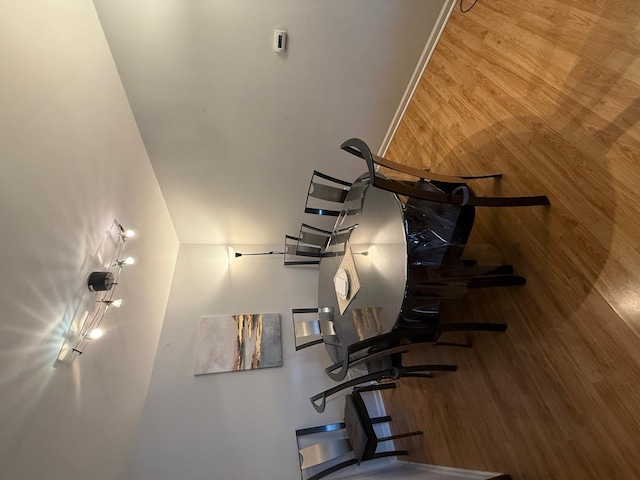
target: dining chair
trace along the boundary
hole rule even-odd
[[[346,198],[352,185],[351,183],[325,174],[314,170],[310,182],[305,203],[305,213],[320,215],[337,216],[340,214],[342,205]]]
[[[439,295],[446,298],[460,298],[471,288],[523,285],[527,282],[523,277],[515,275],[511,265],[483,266],[476,260],[463,257],[475,220],[475,207],[470,205],[459,205],[443,204],[423,199],[411,198],[405,203],[405,219],[407,226],[407,254],[409,269],[408,292],[422,291],[422,295]],[[451,193],[454,185],[436,181],[430,182],[419,180],[415,185],[417,189]]]
[[[333,307],[323,307],[321,308],[296,308],[292,309],[292,317],[294,329],[295,350],[298,351],[304,348],[323,343],[338,343],[335,339],[335,332],[333,324]]]
[[[356,138],[352,138],[342,143],[340,148],[345,151],[365,160],[371,181],[373,186],[404,196],[446,204],[497,207],[520,206],[551,205],[546,195],[514,197],[484,197],[476,196],[466,183],[467,180],[486,178],[502,178],[502,173],[472,176],[455,176],[439,174],[418,169],[397,163],[374,154],[363,140]],[[386,178],[376,174],[376,166],[381,166],[413,177],[420,180],[456,185],[451,193],[417,188],[410,183]]]
[[[434,378],[434,372],[452,372],[457,370],[457,365],[451,365],[434,364],[403,366],[402,361],[402,355],[416,348],[416,342],[378,350],[350,362],[350,367],[355,367],[361,364],[366,366],[367,373],[356,378],[349,380],[310,397],[311,402],[315,410],[320,413],[324,411],[329,397],[348,388],[371,382],[381,382],[385,380],[396,380],[407,377],[416,378]],[[448,345],[471,348],[471,344],[445,343]],[[446,345],[435,341],[430,343],[434,345]],[[420,346],[423,347],[425,342],[421,342]]]
[[[401,327],[390,332],[357,342],[342,348],[343,359],[325,368],[326,374],[335,381],[342,381],[352,367],[362,363],[367,355],[375,355],[380,358],[394,352],[387,350],[397,348],[401,350],[408,347],[401,345],[402,341],[418,343],[429,343],[453,346],[468,346],[466,345],[439,341],[440,336],[446,332],[471,332],[475,331],[498,332],[505,332],[508,326],[503,323],[470,322],[460,323],[434,323],[438,315],[431,312],[423,312],[418,310],[408,313],[401,313],[400,323]],[[406,315],[406,323],[402,322]]]
[[[396,388],[394,383],[387,384],[373,385],[356,389],[350,394],[345,396],[344,418],[343,422],[295,430],[298,447],[301,473],[304,480],[317,480],[337,471],[353,465],[359,465],[363,462],[379,458],[409,455],[407,450],[378,451],[379,443],[423,434],[422,430],[381,437],[376,433],[374,425],[390,422],[391,416],[371,417],[362,396],[363,392]],[[306,446],[300,444],[308,437],[317,442]],[[338,437],[340,431],[343,435]]]
[[[452,258],[457,259],[462,256],[475,222],[475,207],[468,205],[463,206],[436,202],[417,198],[409,198],[404,205],[404,215],[407,228],[407,252],[409,265],[420,263],[427,264],[434,268],[450,263]],[[434,192],[452,193],[455,188],[455,184],[451,184],[419,180],[413,185],[416,189]]]

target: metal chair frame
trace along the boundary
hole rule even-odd
[[[420,339],[429,338],[429,341],[435,341],[441,333],[455,331],[480,331],[503,332],[507,330],[507,325],[503,323],[479,323],[426,323],[405,328],[399,328],[388,333],[357,342],[346,347],[344,360],[335,363],[324,369],[330,378],[336,381],[342,381],[351,367],[362,362],[355,355],[362,356],[362,351],[367,355],[372,347],[384,351],[390,344],[392,349],[396,347],[402,339]],[[429,314],[429,319],[433,321],[433,316]],[[415,316],[410,320],[415,321]]]
[[[284,266],[301,265],[319,265],[320,261],[313,248],[300,248],[300,238],[289,235],[285,235],[284,250]]]
[[[335,331],[333,327],[333,308],[329,307],[321,308],[296,308],[292,309],[292,318],[294,329],[295,350],[297,351],[315,345],[325,343],[325,336],[327,339],[327,343],[335,343]],[[297,320],[296,317],[312,313],[318,314],[313,320]],[[298,343],[300,339],[303,343]]]
[[[439,174],[414,168],[394,162],[374,154],[363,140],[356,138],[352,138],[342,143],[340,148],[345,151],[365,160],[373,186],[404,196],[460,206],[468,205],[473,206],[504,207],[550,205],[548,197],[544,195],[536,196],[510,197],[485,197],[475,196],[466,185],[465,180],[488,178],[498,179],[502,177],[502,173],[472,176],[455,176]],[[376,174],[376,164],[423,180],[457,184],[462,184],[451,193],[434,192],[416,188],[406,182],[395,181]]]
[[[346,198],[352,183],[325,174],[318,171],[314,170],[310,182],[305,203],[305,213],[319,215],[338,216],[342,210],[328,209],[315,207],[310,205],[310,199],[316,199],[322,202],[333,203],[342,206]]]
[[[395,388],[394,382],[380,385],[373,385],[355,389],[350,395],[345,398],[345,422],[335,423],[296,430],[296,438],[298,442],[300,466],[302,475],[305,480],[318,480],[334,472],[353,465],[358,465],[364,461],[393,456],[408,455],[407,450],[398,450],[383,452],[376,452],[379,443],[424,434],[421,430],[383,437],[379,437],[375,432],[373,426],[377,424],[389,422],[393,419],[389,416],[377,417],[370,417],[361,395],[362,392]],[[347,418],[348,412],[352,415],[357,415],[359,423],[366,436],[366,442],[358,459],[350,438],[335,438],[331,441],[327,441],[300,448],[300,437],[343,430],[349,432],[349,427],[347,423],[355,419]],[[351,452],[354,457],[332,465],[307,477],[304,476],[306,470],[334,461]],[[347,410],[347,402],[352,407]]]
[[[312,396],[310,400],[315,410],[320,413],[324,411],[329,397],[347,388],[370,382],[379,382],[389,379],[395,380],[406,377],[419,378],[434,378],[433,372],[450,372],[458,370],[456,365],[429,364],[423,365],[404,366],[401,359],[402,355],[419,346],[424,347],[425,343],[433,345],[444,345],[471,348],[471,344],[464,344],[440,342],[422,342],[400,345],[382,350],[378,350],[371,354],[351,362],[350,367],[365,363],[369,373],[343,383]],[[370,371],[370,366],[379,364],[381,368],[374,372]]]

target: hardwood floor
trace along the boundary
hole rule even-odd
[[[510,473],[514,479],[640,479],[640,360],[640,40],[640,3],[635,0],[482,0],[466,15],[456,9],[385,157],[442,173],[474,174],[502,171],[504,179],[473,181],[477,194],[548,194],[552,207],[478,208],[472,241],[497,246],[505,263],[511,263],[529,282],[523,287],[471,291],[462,301],[446,305],[442,321],[505,321],[510,325],[506,334],[475,334],[473,349],[434,348],[409,356],[407,363],[456,363],[459,371],[430,380],[402,379],[397,390],[385,394],[385,402],[398,431],[420,428],[426,433],[423,439],[408,439],[401,444],[412,452],[411,461]]]

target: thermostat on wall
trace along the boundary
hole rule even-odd
[[[274,46],[274,50],[279,53],[285,51],[286,47],[287,34],[286,30],[275,29]]]

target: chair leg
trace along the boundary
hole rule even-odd
[[[457,371],[457,365],[436,365],[430,364],[428,365],[417,365],[402,367],[396,367],[398,371],[400,377],[406,376],[405,374],[417,372],[426,372],[449,371]]]
[[[470,198],[467,204],[473,206],[502,207],[513,207],[536,206],[542,206],[551,205],[550,201],[546,195],[539,196],[507,197],[479,197],[475,196]]]
[[[461,323],[441,324],[437,326],[438,332],[457,331],[476,331],[499,332],[505,332],[507,329],[507,324],[501,323],[491,323],[481,322],[475,323]]]
[[[503,175],[502,173],[495,173],[491,174],[481,175],[472,176],[462,175],[458,175],[459,178],[468,179],[475,179],[492,178],[501,179]]]
[[[393,451],[376,453],[369,458],[365,459],[368,460],[387,457],[394,456],[404,456],[409,455],[409,452],[405,450],[396,450],[398,451]]]
[[[403,375],[403,377],[410,378],[434,378],[434,375],[429,373],[407,373],[409,374]]]
[[[380,442],[398,439],[403,438],[420,435],[424,435],[422,431],[412,431],[414,432],[410,432],[383,437],[378,438],[379,443]]]
[[[462,264],[465,267],[460,270],[463,274],[462,276],[467,275],[471,276],[490,275],[514,275],[514,266],[509,264],[497,265],[478,265],[476,260],[461,260]]]
[[[514,270],[513,266],[509,264],[507,264],[498,266],[486,271],[483,275],[512,275],[514,274]]]
[[[387,423],[392,421],[391,417],[389,416],[384,416],[380,417],[372,417],[371,420],[372,424]]]
[[[485,288],[507,286],[521,286],[526,284],[526,278],[516,275],[484,275],[476,277],[470,279],[467,285],[468,289],[477,288]]]
[[[440,341],[433,343],[433,346],[451,346],[455,347],[472,348],[472,344],[471,342],[463,344],[462,343],[448,342],[438,342]]]

